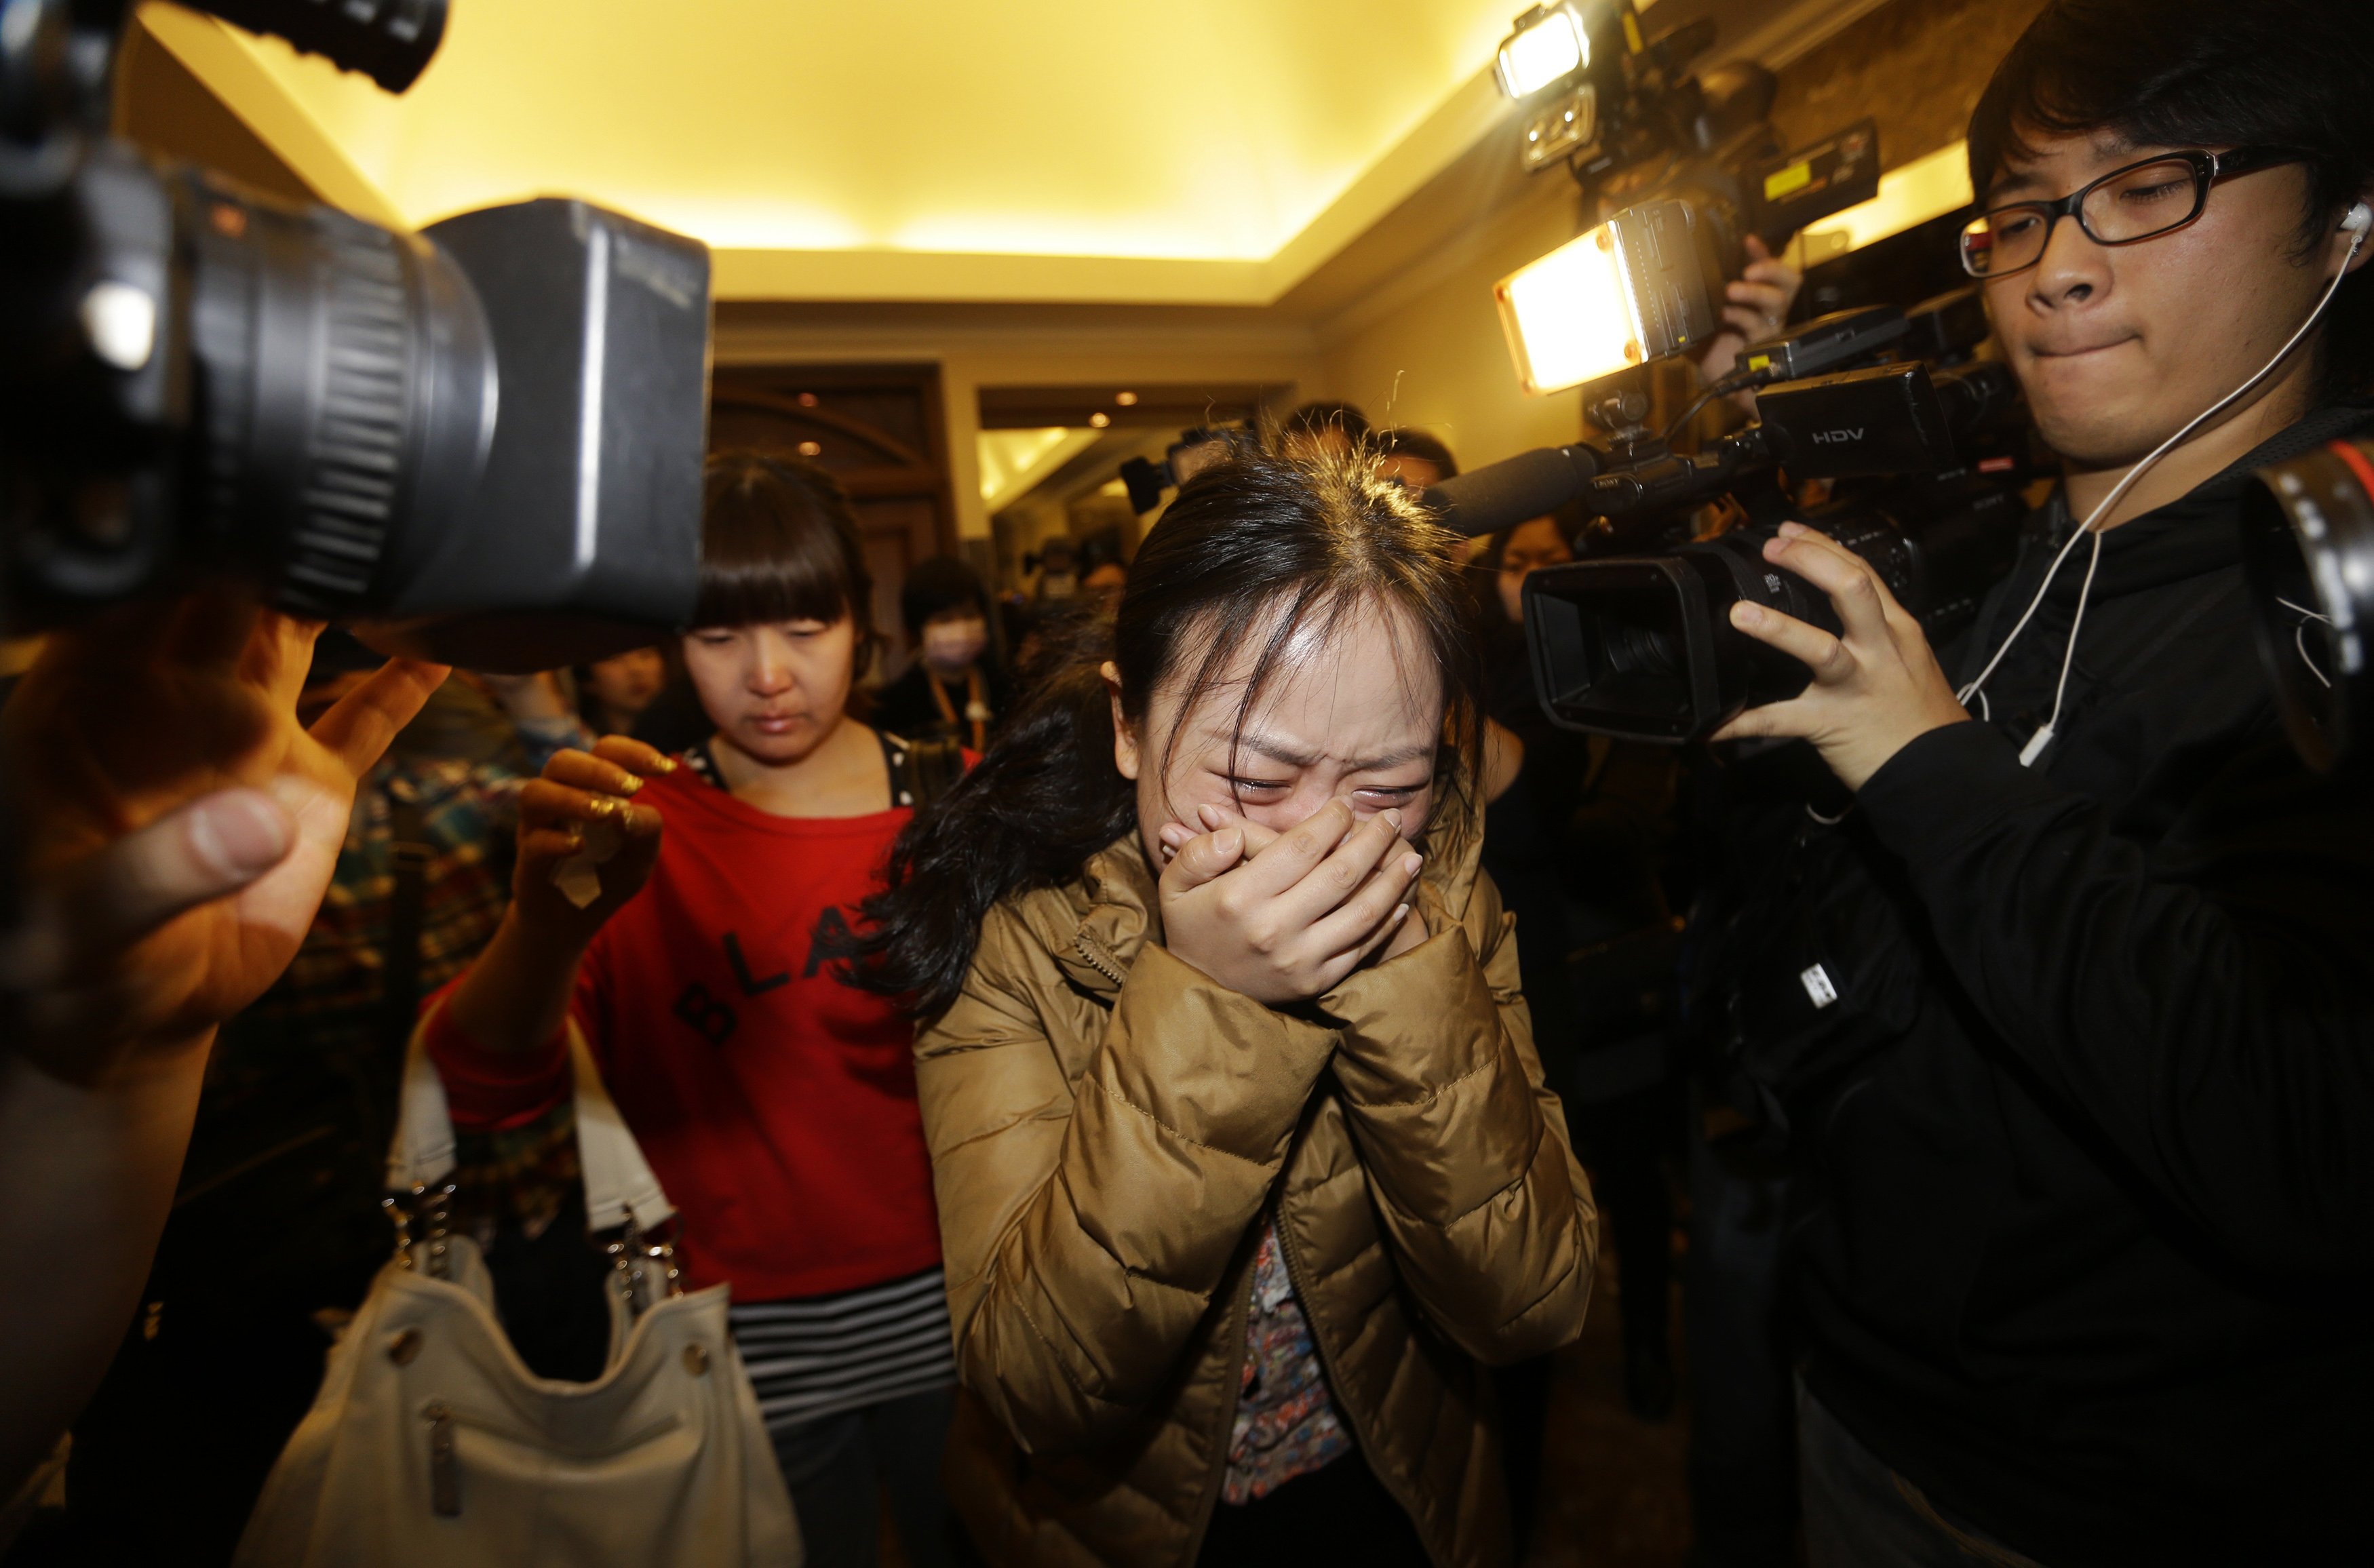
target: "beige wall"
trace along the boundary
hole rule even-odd
[[[1532,448],[1574,441],[1582,434],[1580,392],[1569,392],[1532,398],[1520,390],[1491,291],[1498,280],[1574,236],[1579,212],[1574,186],[1561,172],[1542,175],[1510,209],[1484,219],[1381,284],[1372,294],[1319,325],[1326,392],[1358,404],[1376,424],[1419,427],[1449,443],[1463,467],[1479,466]]]

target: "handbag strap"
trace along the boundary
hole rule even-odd
[[[674,1210],[605,1088],[589,1047],[574,1019],[565,1025],[574,1085],[575,1124],[590,1231],[607,1231],[632,1222],[641,1231],[656,1231],[676,1214]],[[408,1042],[397,1126],[389,1153],[386,1180],[390,1191],[403,1195],[442,1187],[457,1163],[454,1134],[443,1082],[427,1050],[425,1022]]]
[[[676,1213],[606,1089],[583,1036],[572,1019],[568,1025],[570,1052],[574,1071],[576,1130],[590,1231],[605,1231],[631,1222],[646,1233],[660,1229]]]

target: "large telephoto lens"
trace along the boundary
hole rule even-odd
[[[2288,737],[2305,762],[2319,771],[2331,771],[2357,754],[2374,695],[2366,642],[2369,616],[2374,616],[2374,441],[2336,442],[2254,472],[2243,501],[2245,560],[2261,652],[2276,694]]]
[[[496,380],[485,314],[454,262],[426,240],[388,231],[324,206],[295,206],[193,172],[182,177],[195,252],[190,332],[194,348],[194,471],[186,480],[194,529],[210,555],[250,567],[280,606],[323,619],[373,610],[388,553],[407,536],[433,532],[471,495],[494,435]]]
[[[486,319],[472,287],[451,259],[427,240],[393,233],[324,206],[288,205],[195,172],[179,176],[193,257],[194,441],[183,490],[194,534],[206,555],[243,565],[285,609],[323,618],[365,613],[379,603],[389,554],[405,540],[436,533],[476,486],[494,429],[499,392]]]
[[[1675,744],[1703,738],[1745,708],[1787,699],[1803,691],[1810,677],[1804,664],[1734,629],[1731,607],[1744,600],[1834,632],[1839,627],[1826,596],[1798,576],[1764,561],[1762,551],[1774,531],[1750,527],[1685,545],[1666,556],[1582,560],[1534,571],[1524,580],[1524,617],[1537,690],[1547,716],[1564,728]],[[1893,591],[1908,603],[1917,597],[1921,561],[1912,541],[1881,521],[1863,520],[1830,523],[1831,536],[1874,565]]]

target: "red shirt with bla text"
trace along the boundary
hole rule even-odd
[[[891,842],[913,813],[902,808],[850,818],[785,818],[757,810],[686,769],[650,782],[638,799],[659,809],[665,823],[659,861],[647,885],[600,930],[582,964],[572,1006],[613,1097],[682,1220],[679,1255],[691,1288],[726,1280],[739,1302],[834,1293],[914,1274],[941,1261],[930,1167],[917,1106],[910,1022],[887,1000],[841,984],[823,940],[848,930],[858,902],[877,887]],[[445,1022],[441,1008],[429,1023],[429,1047],[442,1074],[458,1128],[520,1126],[549,1109],[567,1090],[562,1041],[522,1056],[486,1052]]]

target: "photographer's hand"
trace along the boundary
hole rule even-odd
[[[1361,822],[1346,800],[1334,800],[1307,821],[1255,848],[1251,840],[1263,831],[1243,824],[1191,837],[1179,848],[1160,878],[1166,947],[1226,987],[1269,1004],[1319,997],[1416,921],[1405,901],[1423,860],[1400,836],[1400,813],[1387,811]]]
[[[1772,256],[1760,239],[1751,236],[1745,241],[1751,259],[1740,278],[1726,284],[1722,329],[1709,342],[1698,360],[1699,370],[1708,383],[1722,380],[1737,369],[1740,353],[1747,344],[1775,335],[1786,322],[1804,284],[1803,273]],[[1737,394],[1747,412],[1753,413],[1752,393]]]
[[[54,638],[0,715],[25,865],[21,924],[0,943],[0,994],[7,1012],[0,1058],[0,1188],[20,1198],[0,1209],[0,1253],[29,1262],[0,1280],[0,1493],[12,1490],[72,1420],[112,1356],[135,1305],[179,1175],[214,1027],[262,993],[293,955],[326,889],[359,779],[443,677],[442,668],[397,661],[356,685],[308,731],[294,714],[317,629],[217,592],[118,609]]]
[[[225,590],[116,611],[55,638],[11,699],[4,722],[25,848],[25,920],[0,946],[0,993],[8,1000],[10,1046],[61,1078],[92,1084],[143,1049],[172,1050],[198,1041],[264,991],[294,955],[328,885],[359,781],[446,674],[442,667],[396,660],[357,683],[308,729],[295,712],[320,626],[262,610]]]
[[[1764,549],[1765,559],[1800,576],[1828,595],[1844,630],[1841,638],[1776,612],[1744,603],[1733,605],[1731,623],[1741,631],[1804,662],[1813,673],[1813,682],[1798,697],[1745,711],[1714,734],[1713,739],[1797,738],[1810,740],[1839,779],[1856,790],[1910,741],[1933,729],[1969,720],[1919,626],[1867,563],[1816,530],[1788,522]]]

